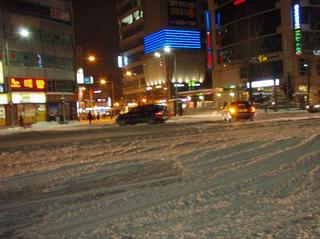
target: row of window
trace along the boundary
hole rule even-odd
[[[299,59],[298,66],[299,70],[299,74],[302,76],[306,76],[307,75],[311,72],[312,64],[309,60],[303,59]],[[316,62],[316,69],[317,75],[320,75],[320,62],[318,62],[320,61]]]
[[[120,36],[121,41],[123,39],[129,38],[127,37],[133,36],[133,35],[143,31],[143,24],[138,24],[140,25],[137,25],[134,27],[122,32]]]
[[[72,47],[73,43],[73,38],[71,34],[66,34],[58,32],[47,31],[42,29],[34,28],[28,28],[29,33],[30,31],[30,36],[26,39],[22,39],[20,40],[26,41],[30,41],[30,40],[47,44],[60,45],[68,46]],[[17,31],[18,27],[13,25],[6,25],[5,28],[5,36],[9,39],[20,39],[18,36]]]
[[[217,33],[217,43],[221,45],[222,47],[246,40],[246,39],[255,38],[261,36],[277,33],[277,29],[281,24],[281,15],[280,10],[275,10],[262,15],[258,15],[254,17],[247,19],[242,20],[241,22],[237,22],[219,29]]]
[[[48,19],[59,22],[71,25],[71,10],[69,9],[71,5],[66,3],[66,7],[67,11],[51,8],[47,6],[32,3],[24,1],[18,0],[2,0],[3,4],[3,9],[6,11],[17,13],[25,15],[35,16]]]
[[[138,6],[141,6],[142,4],[142,0],[130,0],[132,1],[128,1],[128,3],[120,8],[119,7],[119,11],[120,15],[124,14],[134,8]]]
[[[233,5],[233,1],[232,1],[218,9],[216,12],[216,22],[217,22],[219,26],[223,26],[229,23],[237,20],[241,18],[245,17],[265,11],[273,9],[276,7],[276,0],[248,0],[244,3],[239,5]]]
[[[47,88],[48,92],[76,92],[76,83],[75,81],[67,80],[48,80],[47,84]]]
[[[266,54],[274,52],[278,52],[282,51],[282,41],[281,34],[278,34],[270,36],[263,38],[261,38],[257,40],[253,40],[250,42],[237,44],[232,46],[221,49],[219,49],[217,53],[218,57],[218,63],[221,64],[228,64],[234,61],[252,56],[256,56],[260,54]]]
[[[50,55],[38,54],[27,52],[22,52],[10,51],[10,65],[15,66],[28,67],[45,68],[58,69],[73,70],[74,68],[73,58],[67,58],[52,56]]]
[[[124,27],[125,26],[129,25],[137,21],[142,18],[143,18],[143,11],[141,10],[137,10],[135,11],[122,19],[121,18],[120,24],[120,28]]]
[[[301,22],[304,24],[310,24],[310,29],[313,30],[320,30],[320,8],[318,7],[303,7],[302,10],[301,18]]]

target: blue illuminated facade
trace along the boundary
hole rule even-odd
[[[144,53],[149,54],[161,49],[167,46],[174,49],[201,49],[201,40],[200,31],[196,30],[188,30],[166,29],[161,29],[160,31],[153,33],[149,35],[144,38]]]

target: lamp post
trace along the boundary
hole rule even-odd
[[[178,103],[178,83],[176,75],[176,56],[174,52],[172,50],[170,46],[165,46],[163,49],[164,53],[168,55],[172,56],[173,60],[173,72],[172,77],[174,80],[174,82],[172,82],[174,87],[175,103],[175,115],[179,114],[178,113],[178,108],[179,110]],[[161,53],[157,52],[155,52],[154,55],[155,57],[159,58],[161,57]]]
[[[3,53],[5,61],[5,65],[4,70],[7,88],[8,100],[10,110],[11,120],[11,126],[14,127],[16,122],[15,111],[12,97],[11,78],[11,74],[10,55],[10,50],[8,40],[6,34],[6,27],[4,23],[3,24],[3,32],[4,30],[3,37],[4,35],[3,42],[4,46],[3,49]],[[20,28],[19,32],[19,36],[23,38],[27,38],[31,35],[30,34],[29,30],[26,28]]]
[[[112,100],[111,105],[113,108],[114,104],[114,82],[112,81],[108,81],[104,79],[101,79],[100,82],[102,85],[107,85],[105,84],[110,83],[111,85],[111,102]]]
[[[139,96],[139,103],[141,103],[141,102],[146,103],[142,101],[141,89],[141,80],[140,75],[141,74],[133,73],[130,71],[126,71],[125,74],[127,77],[136,76],[137,76],[138,80],[138,84]]]

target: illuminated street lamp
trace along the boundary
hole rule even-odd
[[[105,84],[110,83],[111,85],[111,102],[112,100],[111,105],[113,108],[114,104],[114,98],[115,100],[114,95],[114,82],[110,81],[108,81],[105,79],[100,79],[100,84],[103,85],[107,85]]]
[[[29,37],[30,33],[28,29],[25,28],[21,28],[19,32],[20,36],[21,36],[25,38]]]
[[[87,58],[89,61],[90,62],[95,62],[96,60],[95,56],[91,55]]]
[[[173,65],[174,63],[173,70],[172,78],[174,79],[172,83],[173,83],[174,88],[175,92],[175,115],[179,114],[178,113],[178,83],[176,75],[176,56],[174,52],[173,52],[171,47],[169,46],[165,46],[163,49],[164,53],[167,55],[171,55],[173,58]],[[161,57],[161,53],[159,52],[155,52],[154,55],[156,58],[160,58]]]
[[[133,73],[130,71],[126,71],[125,74],[127,77],[136,76],[138,77],[138,82],[139,96],[139,100],[141,103],[141,97],[142,99],[141,92],[141,82],[140,75],[135,73]]]

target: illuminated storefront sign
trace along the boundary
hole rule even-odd
[[[267,79],[269,80],[255,81],[251,82],[251,88],[258,88],[269,87],[273,87],[274,85],[279,86],[280,84],[280,83],[279,79],[274,79],[276,80],[271,79]],[[250,88],[250,82],[247,83],[247,88]]]
[[[295,51],[296,55],[300,55],[302,54],[301,37],[301,27],[300,10],[300,5],[298,1],[299,0],[297,0],[295,4],[294,5],[293,9],[294,17],[294,27],[295,45]]]
[[[234,0],[233,5],[236,6],[246,2],[246,0]]]
[[[13,92],[12,95],[12,101],[14,104],[29,103],[46,103],[46,94],[43,92]]]
[[[4,76],[3,67],[3,63],[0,59],[0,84],[4,84]]]
[[[181,49],[181,48],[186,49],[201,49],[201,40],[200,31],[196,30],[187,30],[167,29],[163,29],[159,31],[149,35],[144,38],[144,50],[145,54],[148,54],[164,48],[166,46],[170,46],[170,48]]]
[[[0,105],[8,104],[8,95],[6,94],[0,94]]]
[[[79,68],[77,71],[77,83],[80,84],[84,84],[84,72],[83,68]]]
[[[89,85],[93,84],[93,77],[91,76],[85,76],[84,79],[84,84]]]
[[[45,91],[46,89],[46,82],[44,79],[28,78],[11,78],[10,81],[10,86],[13,92],[14,91]]]
[[[313,53],[315,56],[320,56],[320,50],[314,50]]]

